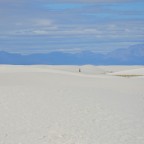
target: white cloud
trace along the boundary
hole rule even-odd
[[[34,35],[43,35],[56,36],[58,35],[62,37],[73,36],[79,37],[83,37],[87,36],[99,38],[104,39],[107,37],[110,38],[118,38],[122,39],[125,37],[134,38],[138,37],[142,37],[144,33],[143,32],[143,26],[141,25],[138,26],[140,27],[136,27],[137,24],[130,25],[129,23],[127,24],[122,23],[116,24],[111,24],[95,25],[91,26],[91,25],[84,26],[80,25],[81,26],[75,25],[76,26],[62,25],[63,26],[54,24],[51,21],[47,20],[43,19],[45,20],[39,19],[41,20],[35,20],[31,23],[32,27],[24,28],[17,30],[10,31],[6,34],[13,35]]]
[[[35,27],[36,26],[41,27],[45,26],[43,27],[52,27],[54,24],[52,20],[48,19],[43,19],[37,18],[39,19],[28,19],[18,22],[16,22],[16,25],[19,26],[24,26]]]
[[[53,24],[52,20],[46,19],[36,19],[32,21],[33,24],[37,26],[52,26]]]
[[[48,35],[50,33],[48,31],[44,30],[34,30],[33,29],[32,34],[39,35]]]

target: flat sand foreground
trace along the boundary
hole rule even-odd
[[[19,66],[1,65],[0,68],[0,144],[144,144],[144,66]],[[117,76],[119,75],[125,75],[125,77]],[[130,78],[126,76],[130,74]]]

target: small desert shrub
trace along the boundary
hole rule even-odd
[[[128,77],[133,77],[144,76],[144,75],[132,74],[134,75],[130,74],[132,75],[128,74],[120,74],[115,76],[127,77],[130,78]]]

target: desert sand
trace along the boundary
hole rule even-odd
[[[1,65],[0,68],[0,144],[144,144],[144,66],[93,66],[89,65],[83,66],[19,66]],[[117,76],[119,75],[125,75],[125,77]],[[130,78],[126,76],[131,74]]]

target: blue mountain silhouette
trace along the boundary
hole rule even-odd
[[[113,51],[106,54],[95,53],[93,52],[87,51],[83,51],[79,53],[75,53],[55,52],[48,53],[42,54],[43,53],[37,54],[33,54],[25,55],[13,53],[10,53],[3,51],[0,52],[0,64],[4,64],[23,65],[33,65],[40,64],[59,65],[82,65],[86,64],[101,65],[143,65],[144,63],[144,44],[140,44],[138,45],[133,45],[126,49],[118,49]]]

